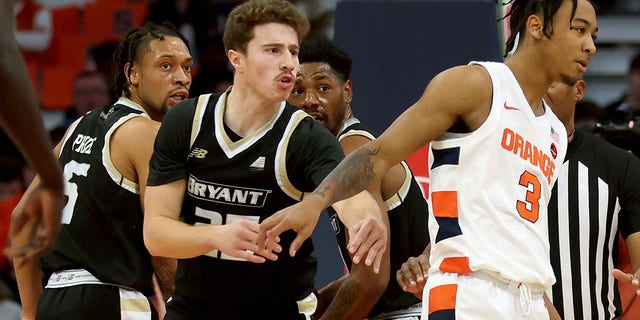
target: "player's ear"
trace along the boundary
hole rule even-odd
[[[576,87],[576,91],[575,100],[577,101],[581,100],[584,96],[586,87],[586,85],[585,81],[581,80],[578,80],[575,85]]]
[[[346,80],[343,87],[343,91],[344,98],[346,103],[350,103],[352,101],[353,97],[352,83],[350,80]]]
[[[544,22],[541,17],[535,14],[531,14],[527,19],[526,23],[526,27],[527,33],[537,40],[541,39],[544,35],[543,28],[544,30]]]
[[[138,69],[135,64],[136,63],[126,63],[124,67],[124,72],[127,79],[128,84],[130,84],[137,85],[139,81],[139,76]]]
[[[244,55],[241,53],[235,50],[230,50],[227,52],[227,56],[230,63],[234,69],[234,70],[238,72],[242,72],[243,70],[243,61]]]

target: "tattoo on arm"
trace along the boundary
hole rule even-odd
[[[374,164],[372,158],[379,153],[380,147],[372,150],[363,148],[351,154],[342,161],[325,179],[317,189],[312,193],[329,199],[329,203],[333,203],[353,196],[367,189],[368,185],[375,179]]]

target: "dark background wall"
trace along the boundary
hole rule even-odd
[[[467,63],[472,60],[502,61],[498,28],[496,1],[416,0],[343,0],[338,2],[335,14],[334,40],[354,58],[351,80],[354,88],[354,100],[351,105],[356,116],[379,135],[407,108],[419,98],[430,80],[438,73],[450,67]],[[342,261],[338,255],[333,234],[327,218],[323,213],[313,236],[316,247],[316,255],[319,259],[318,288],[343,274]],[[426,177],[426,172],[419,172],[425,168],[423,163],[413,164],[409,162],[416,176]],[[412,161],[422,162],[427,160],[423,152],[420,156],[412,157]],[[450,90],[465,90],[465,88],[455,87]]]

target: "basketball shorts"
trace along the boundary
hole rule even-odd
[[[431,320],[476,319],[494,320],[499,319],[538,320],[549,319],[549,315],[544,302],[543,295],[544,289],[517,283],[507,283],[482,273],[475,273],[471,275],[465,275],[453,273],[436,273],[429,276],[423,292],[422,320]]]
[[[112,320],[116,319],[129,320],[158,320],[158,315],[155,309],[147,298],[139,292],[112,285],[100,284],[82,284],[68,287],[54,288],[46,288],[41,295],[36,314],[36,320]]]
[[[304,299],[297,301],[296,305],[292,304],[292,308],[285,310],[273,308],[267,305],[257,305],[248,298],[246,307],[233,309],[212,305],[211,302],[199,301],[185,297],[175,291],[167,306],[167,311],[164,320],[180,320],[203,319],[230,320],[278,319],[297,320],[309,320],[316,308],[317,304],[317,297],[313,293]]]

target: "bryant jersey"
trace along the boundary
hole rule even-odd
[[[475,131],[465,134],[447,132],[431,143],[429,158],[430,190],[429,205],[430,209],[429,228],[432,246],[431,253],[431,271],[453,272],[463,274],[481,271],[502,279],[539,285],[547,289],[555,282],[549,259],[549,248],[547,222],[547,205],[551,196],[552,186],[556,179],[566,152],[567,140],[565,128],[548,106],[544,104],[545,114],[536,117],[514,75],[505,64],[492,62],[471,62],[483,66],[490,76],[493,88],[491,109],[484,123]]]
[[[391,248],[390,253],[391,273],[388,286],[383,295],[370,313],[370,317],[380,314],[406,308],[420,302],[415,295],[402,291],[395,278],[395,273],[408,258],[420,255],[428,243],[429,239],[427,224],[428,214],[428,206],[420,188],[406,162],[402,161],[401,165],[405,168],[405,180],[398,192],[389,199],[384,199],[387,208],[390,226],[390,238]],[[351,268],[351,261],[347,245],[346,228],[339,219],[334,209],[328,208],[331,223],[336,235],[339,247],[343,260],[349,269]],[[338,135],[339,141],[349,136],[359,135],[374,141],[375,137],[357,118],[351,118],[345,122]]]
[[[71,269],[85,269],[103,282],[133,288],[150,297],[153,293],[151,282],[152,269],[149,254],[144,245],[142,232],[143,216],[137,183],[128,180],[119,173],[111,161],[109,140],[116,129],[127,121],[135,117],[150,118],[138,104],[126,98],[121,98],[112,106],[94,109],[72,124],[68,135],[63,142],[59,160],[63,170],[67,201],[62,214],[62,228],[58,236],[53,252],[44,256],[41,260],[41,267],[46,276],[56,271]]]
[[[626,239],[631,234],[640,231],[640,186],[637,182],[640,175],[640,159],[628,152],[612,145],[601,138],[577,129],[574,138],[569,145],[566,159],[562,167],[549,204],[549,232],[551,260],[557,281],[548,293],[554,305],[563,319],[613,319],[622,316],[620,297],[617,286],[611,272],[614,267],[619,267],[618,258],[618,232]]]
[[[187,188],[181,215],[185,223],[197,225],[223,225],[238,219],[245,219],[260,222],[279,210],[294,204],[302,199],[303,192],[311,192],[338,163],[343,157],[342,149],[330,132],[301,110],[282,102],[276,116],[253,134],[236,141],[230,137],[223,121],[226,105],[226,93],[221,96],[207,94],[180,104],[167,114],[160,129],[150,167],[149,185],[157,185],[186,178]],[[311,254],[313,247],[310,237],[293,258],[288,255],[288,248],[295,235],[292,230],[281,235],[282,253],[277,260],[258,264],[234,258],[216,250],[195,258],[179,260],[175,292],[190,299],[201,301],[215,309],[234,310],[244,318],[261,315],[285,318],[284,314],[298,308],[295,302],[312,293],[317,261]]]

